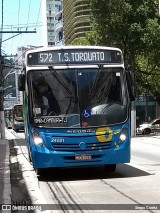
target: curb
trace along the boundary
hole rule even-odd
[[[11,190],[10,175],[10,164],[9,157],[10,153],[9,146],[9,141],[7,140],[3,140],[4,143],[5,141],[6,147],[6,156],[5,160],[4,173],[4,189],[3,193],[4,205],[7,204],[5,205],[10,205],[11,203]],[[12,212],[10,211],[12,210],[7,210],[8,213]],[[3,211],[2,209],[2,212],[6,212],[6,210]]]
[[[35,205],[47,204],[47,203],[42,193],[39,188],[38,181],[36,174],[33,169],[33,168],[28,161],[28,163],[26,166],[26,160],[23,154],[20,149],[19,147],[18,149],[17,156],[17,160],[20,166],[19,167],[20,171],[22,172],[22,176],[25,182],[27,189],[31,189],[29,190],[28,191],[29,195],[31,200],[34,206]],[[40,212],[49,213],[52,211],[46,210]],[[13,139],[14,145],[18,147],[17,143],[16,143],[15,139]],[[35,212],[37,212],[38,213],[40,211],[35,210]]]

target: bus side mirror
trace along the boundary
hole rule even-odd
[[[134,80],[132,76],[130,71],[126,71],[127,83],[128,89],[130,100],[131,101],[135,101],[134,88],[133,89],[134,84]]]
[[[25,75],[24,74],[20,74],[18,77],[18,90],[21,91],[25,91]]]

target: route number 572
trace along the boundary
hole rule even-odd
[[[53,59],[52,61],[53,57],[52,53],[40,53],[39,58],[40,63],[49,63],[53,62]]]

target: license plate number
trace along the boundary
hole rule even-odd
[[[78,160],[91,160],[92,159],[92,155],[90,154],[77,154],[76,156],[75,154],[75,159]]]

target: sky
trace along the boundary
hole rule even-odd
[[[44,1],[42,0],[3,0],[3,14],[2,11],[2,0],[0,2],[0,27],[2,24],[2,19],[3,21],[3,30],[7,31],[20,30],[26,31],[26,27],[29,31],[33,31],[36,29],[37,33],[24,33],[17,36],[16,35],[19,33],[3,33],[2,36],[2,50],[5,54],[10,55],[15,55],[17,52],[17,48],[23,46],[31,45],[36,46],[41,46],[42,44],[42,38],[41,34],[42,30],[41,31],[42,26],[41,11],[41,1]],[[11,39],[12,36],[16,36],[12,38]],[[3,15],[3,20],[2,17],[2,13]]]

